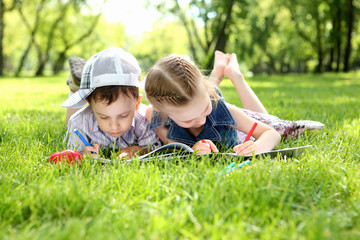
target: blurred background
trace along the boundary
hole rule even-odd
[[[130,52],[137,58],[143,71],[147,70],[160,58],[170,53],[187,54],[204,70],[212,69],[215,49],[237,54],[242,72],[250,74],[257,74],[325,72],[346,72],[360,69],[360,51],[359,20],[360,0],[106,0],[0,0],[0,76],[33,76],[54,75],[68,70],[68,57],[77,56],[87,59],[94,54],[110,46],[121,47]]]

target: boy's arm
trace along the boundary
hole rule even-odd
[[[136,112],[134,120],[135,120],[135,126],[133,134],[135,135],[136,142],[138,146],[142,148],[146,148],[150,150],[154,150],[162,146],[162,143],[160,139],[153,130],[150,130],[150,126],[146,119],[144,115],[139,112]]]
[[[66,112],[65,121],[65,128],[68,124],[68,122],[71,116],[79,110],[82,108],[71,109],[73,108],[67,108]]]
[[[75,149],[80,152],[82,153],[84,150],[86,146],[85,145],[78,137],[74,132],[75,129],[79,129],[81,133],[81,134],[86,136],[81,130],[77,124],[70,120],[68,123],[68,126],[67,131],[64,138],[64,143],[66,143],[67,147],[71,149]],[[86,139],[87,141],[89,140],[87,139]]]
[[[97,143],[92,146],[86,146],[84,142],[80,140],[80,138],[75,134],[74,130],[77,129],[84,139],[88,142],[92,142],[88,135],[88,131],[85,129],[93,129],[93,127],[88,127],[89,116],[83,113],[86,111],[83,111],[78,114],[72,118],[70,118],[68,124],[68,128],[64,139],[64,143],[66,142],[67,147],[71,149],[74,149],[78,151],[84,155],[91,155],[98,158],[99,146]]]

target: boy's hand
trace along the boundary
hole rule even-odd
[[[245,143],[234,146],[233,149],[237,155],[251,156],[253,152],[256,153],[256,143],[251,140],[247,141]]]
[[[140,146],[131,146],[120,150],[120,151],[116,158],[118,160],[125,160],[133,158],[136,155],[142,155],[148,153],[149,151],[148,149]]]
[[[228,64],[230,59],[227,55],[220,51],[216,50],[215,53],[214,66],[213,70],[210,75],[210,77],[215,85],[218,86],[221,82],[223,80],[224,74],[224,70]]]
[[[131,158],[131,157],[128,153],[124,152],[120,153],[116,158],[118,160],[126,160]]]
[[[218,152],[218,150],[214,143],[210,140],[200,140],[202,141],[198,141],[192,148],[195,152],[195,150],[200,150],[196,153],[199,154],[208,154],[212,152]]]
[[[235,53],[231,54],[227,54],[228,58],[229,56],[229,61],[227,66],[225,67],[224,71],[224,75],[231,80],[233,80],[234,79],[236,74],[241,74],[241,73],[237,59]]]
[[[95,144],[94,146],[86,146],[84,151],[83,154],[84,155],[93,156],[94,158],[98,158],[99,156],[99,144]]]

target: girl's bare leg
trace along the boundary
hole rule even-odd
[[[235,54],[225,54],[219,51],[216,51],[215,54],[214,68],[210,75],[210,78],[213,84],[217,86],[220,84],[224,76],[230,79],[235,87],[242,103],[244,109],[247,109],[255,112],[264,113],[268,113],[266,109],[259,99],[247,83],[244,78],[239,68],[239,65]]]
[[[222,81],[224,77],[224,70],[228,64],[229,62],[229,57],[225,54],[220,51],[217,51],[216,49],[215,54],[214,67],[210,75],[210,80],[213,85],[218,86]]]

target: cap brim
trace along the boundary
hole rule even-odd
[[[80,108],[86,105],[87,103],[88,102],[84,99],[87,97],[93,92],[95,88],[91,89],[80,89],[72,95],[65,101],[61,104],[62,107],[71,108]]]

